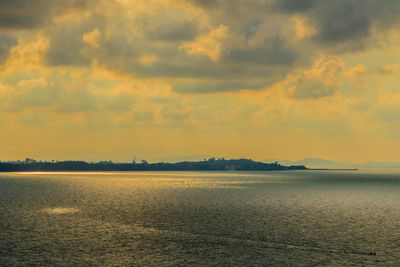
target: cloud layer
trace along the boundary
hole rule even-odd
[[[57,129],[49,139],[55,142],[48,150],[56,150],[62,147],[54,138],[67,129],[71,136],[103,131],[124,138],[131,133],[139,140],[130,142],[127,151],[138,145],[142,151],[151,151],[156,148],[145,138],[167,136],[177,141],[172,142],[182,154],[210,154],[196,149],[206,148],[206,139],[215,140],[218,153],[236,155],[222,136],[233,133],[232,142],[240,143],[240,137],[245,135],[253,141],[246,144],[258,151],[257,142],[266,150],[271,144],[262,137],[265,133],[282,145],[291,138],[298,140],[297,151],[303,151],[302,144],[319,137],[321,143],[337,144],[339,139],[350,140],[354,135],[362,134],[367,141],[378,138],[394,138],[399,129],[395,124],[395,114],[400,104],[393,100],[398,98],[398,55],[400,28],[398,1],[352,0],[325,1],[309,0],[223,0],[207,1],[191,0],[109,1],[75,0],[71,1],[47,0],[0,0],[0,95],[3,100],[0,104],[0,125],[11,130],[3,136],[13,141],[15,132],[23,129],[34,132],[39,125],[45,129]],[[180,145],[179,140],[192,140],[199,132],[200,147],[190,148],[190,142]],[[119,145],[107,140],[105,133],[102,139],[110,150],[120,151]],[[160,142],[167,154],[175,147]],[[253,154],[264,158],[261,150]],[[238,144],[235,151],[244,149]],[[315,148],[316,153],[326,153]]]

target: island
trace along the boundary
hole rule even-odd
[[[167,163],[163,162],[155,163],[149,163],[144,160],[137,164],[135,160],[130,163],[114,163],[111,161],[89,162],[81,161],[37,161],[28,158],[23,161],[5,162],[0,162],[0,172],[11,172],[52,171],[110,171],[272,171],[295,170],[309,170],[304,165],[292,166],[286,166],[282,165],[277,162],[269,163],[258,162],[250,159],[235,159],[213,158],[205,159],[202,161],[185,161],[173,163]]]

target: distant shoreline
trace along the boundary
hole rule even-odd
[[[43,173],[54,173],[58,172],[62,173],[85,172],[89,173],[92,172],[153,172],[205,172],[209,171],[211,172],[215,171],[222,172],[248,172],[265,171],[269,172],[284,171],[359,171],[359,169],[321,169],[307,168],[303,169],[292,169],[294,168],[286,169],[282,169],[260,170],[255,169],[253,170],[231,170],[227,169],[223,170],[204,170],[190,169],[180,170],[176,169],[164,170],[154,170],[150,169],[142,170],[36,170],[32,170],[6,171],[0,170],[0,173],[5,173],[9,172],[16,173],[34,172]]]
[[[307,168],[307,170],[322,171],[357,171],[360,169],[354,168],[337,168],[333,169],[327,168]]]
[[[38,162],[33,160],[18,162],[0,162],[0,172],[44,172],[59,171],[63,172],[86,171],[90,172],[91,171],[272,171],[295,170],[310,170],[303,165],[291,166],[280,165],[278,162],[270,163],[266,163],[254,161],[250,159],[231,159],[227,160],[223,158],[217,159],[211,158],[206,160],[194,162],[187,161],[172,163],[166,163],[162,162],[156,163],[148,163],[145,161],[138,163],[134,162],[130,163],[114,163],[110,161],[93,163],[89,163],[84,161],[72,161],[50,162]]]

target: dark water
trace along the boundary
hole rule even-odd
[[[355,266],[400,265],[400,173],[389,173],[296,171],[292,172],[235,173],[201,172],[96,173],[0,174],[0,266],[48,265],[53,266],[89,265],[180,266],[185,265],[216,266],[259,266],[328,265]],[[372,251],[377,255],[367,255]]]

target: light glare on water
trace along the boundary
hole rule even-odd
[[[54,208],[47,208],[42,210],[43,212],[51,214],[59,214],[74,213],[79,211],[78,209],[74,208],[67,208],[61,207],[58,207]]]

